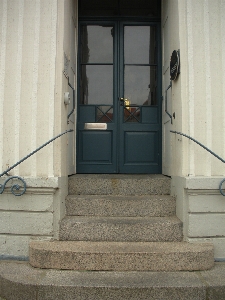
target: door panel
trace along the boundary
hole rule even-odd
[[[82,152],[83,157],[82,158],[84,162],[101,163],[112,163],[112,131],[96,131],[92,130],[94,131],[82,131],[81,140],[82,145],[83,143],[83,154]],[[91,145],[91,152],[90,149],[90,143]]]
[[[120,145],[120,155],[119,168],[121,173],[160,173],[160,160],[159,138],[160,130],[159,121],[160,119],[159,114],[160,112],[158,104],[159,88],[159,81],[157,77],[157,72],[159,65],[157,62],[157,41],[156,37],[157,27],[148,25],[140,26],[136,26],[131,24],[123,23],[121,29],[123,42],[121,43],[123,48],[120,53],[121,71],[120,88],[126,100],[120,107]]]
[[[150,132],[140,132],[136,131],[138,132],[125,132],[124,144],[125,150],[125,164],[133,163],[137,163],[148,164],[156,161],[155,152],[155,148],[150,146],[152,145],[156,145],[157,139],[156,137],[156,133]],[[132,151],[129,150],[132,149]]]
[[[160,103],[159,99],[160,91],[160,81],[158,77],[160,65],[157,44],[157,33],[159,36],[159,27],[154,24],[134,24],[116,21],[109,23],[81,23],[80,52],[80,76],[79,89],[80,101],[78,109],[78,153],[77,172],[84,173],[161,173],[161,128]],[[102,127],[97,126],[98,123],[104,123]],[[86,123],[91,123],[92,128]]]

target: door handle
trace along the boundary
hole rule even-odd
[[[129,106],[131,104],[129,99],[125,98],[119,98],[120,102],[121,102],[121,106]]]
[[[129,101],[127,100],[129,99],[120,97],[119,100],[122,102],[124,102]]]

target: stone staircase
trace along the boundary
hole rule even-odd
[[[59,241],[34,241],[30,243],[30,263],[33,267],[70,270],[89,271],[189,271],[210,269],[214,265],[213,248],[211,244],[191,244],[182,241],[182,223],[175,215],[175,199],[169,195],[170,189],[170,178],[160,175],[76,175],[69,178],[69,195],[66,200],[66,215],[60,225]]]
[[[225,264],[218,264],[211,270],[214,265],[213,248],[211,243],[197,244],[191,244],[183,241],[182,232],[182,224],[175,214],[175,199],[170,196],[170,179],[161,175],[77,175],[69,177],[69,194],[66,200],[66,215],[60,225],[60,241],[31,241],[29,262],[0,262],[0,299],[9,300],[112,300],[210,300],[225,299],[225,284],[221,280],[225,275]]]

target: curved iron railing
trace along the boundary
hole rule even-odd
[[[171,123],[172,125],[172,116],[168,111],[167,105],[168,101],[167,98],[167,94],[168,90],[172,87],[172,82],[171,80],[169,85],[165,91],[165,110],[166,114],[170,117]]]
[[[72,109],[68,115],[67,118],[68,120],[73,113],[75,108],[75,91],[74,87],[70,84],[69,80],[69,76],[68,78],[68,84],[71,88],[73,91],[73,105]]]
[[[26,191],[26,183],[24,179],[19,176],[9,176],[11,177],[7,178],[3,184],[0,184],[0,194],[2,194],[3,193],[7,183],[11,180],[16,179],[20,180],[22,182],[23,186],[24,187],[22,187],[18,184],[13,184],[11,188],[11,192],[16,196],[20,196],[24,194]],[[0,174],[0,178],[1,177],[4,175],[8,175],[8,172],[17,166],[44,147],[49,144],[56,139],[69,132],[70,132],[74,131],[71,129],[70,130],[66,130],[66,131],[58,135],[51,139],[23,158],[12,166],[7,169],[7,170]],[[22,188],[23,188],[21,192],[20,189]]]
[[[171,130],[170,131],[170,132],[181,135],[193,141],[199,145],[214,156],[218,159],[224,163],[225,163],[225,160],[223,159],[211,150],[201,143],[199,142],[195,139],[190,136],[183,133]],[[225,196],[225,192],[223,192],[222,187],[223,183],[225,182],[225,178],[220,182],[219,187],[220,193],[224,196]]]

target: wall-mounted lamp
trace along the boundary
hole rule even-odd
[[[176,80],[178,76],[180,73],[180,50],[174,50],[172,53],[170,61],[170,74],[171,78],[169,79],[173,80]]]
[[[65,105],[69,105],[70,103],[70,96],[69,92],[65,92],[64,95],[64,103]]]

